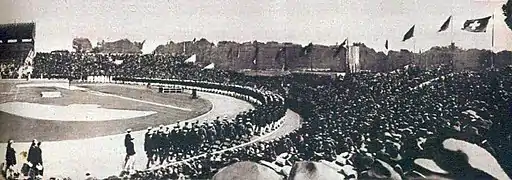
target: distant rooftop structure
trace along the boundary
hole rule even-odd
[[[32,23],[16,23],[4,24],[0,24],[0,40],[4,43],[10,43],[10,40],[15,40],[15,42],[20,42],[23,40],[31,40],[31,42],[34,42],[35,34],[35,23],[31,22]]]

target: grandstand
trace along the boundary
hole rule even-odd
[[[187,63],[184,56],[177,56],[169,52],[182,50],[179,45],[168,45],[168,53],[139,54],[143,43],[132,43],[125,39],[117,42],[130,47],[128,52],[109,43],[101,45],[104,53],[87,53],[60,51],[38,53],[33,62],[34,76],[44,78],[69,78],[78,80],[57,83],[44,79],[41,85],[30,81],[12,85],[5,85],[2,96],[10,99],[0,107],[15,114],[1,116],[11,120],[0,125],[14,129],[0,135],[0,142],[16,137],[18,150],[26,150],[32,138],[53,142],[43,145],[47,176],[65,175],[81,179],[78,175],[84,166],[99,177],[109,179],[224,179],[221,173],[241,174],[241,179],[248,179],[243,169],[269,169],[278,180],[304,176],[309,179],[367,179],[462,179],[508,179],[512,173],[512,153],[512,124],[509,120],[512,115],[512,68],[503,63],[495,69],[476,68],[471,71],[457,71],[451,60],[462,50],[435,48],[419,55],[405,50],[388,54],[376,53],[363,45],[348,46],[350,50],[332,54],[332,47],[320,46],[308,57],[300,54],[303,47],[285,44],[289,48],[286,52],[276,43],[260,43],[258,50],[249,43],[240,47],[235,43],[224,43],[220,46],[228,59],[221,68],[205,70],[200,63]],[[35,23],[1,25],[2,77],[12,77],[29,51],[34,49]],[[125,108],[133,108],[143,115],[131,115],[132,111],[123,113],[128,118],[108,117],[111,122],[90,118],[94,123],[80,121],[76,112],[66,110],[71,108],[78,109],[88,118],[91,113],[87,110],[117,112]],[[61,109],[57,112],[33,113],[30,119],[15,110],[28,111],[39,108],[32,103],[30,108],[10,108],[15,104],[27,105],[23,100],[48,103]],[[213,109],[202,115],[208,105],[194,112],[191,96],[208,97]],[[127,143],[135,138],[136,163],[127,166],[130,157]],[[235,72],[243,66],[255,66],[259,56],[257,71]],[[67,122],[62,123],[52,119],[54,114],[61,114]],[[199,49],[199,45],[192,43],[182,54]],[[234,63],[239,56],[245,52],[247,63]],[[327,54],[329,61],[312,62],[322,54]],[[52,96],[41,100],[32,96],[40,91],[42,96]],[[428,65],[423,58],[435,59],[440,61]],[[124,140],[126,151],[121,146],[124,129],[128,129]],[[113,165],[125,158],[123,168]],[[81,149],[84,153],[73,155],[75,149]],[[477,67],[476,62],[467,67]],[[231,65],[239,68],[223,68]],[[276,73],[276,67],[284,67]],[[292,71],[284,70],[285,65]],[[287,57],[298,61],[288,61]],[[331,72],[336,69],[345,71]],[[232,165],[238,168],[226,168]]]
[[[34,22],[30,23],[20,23],[4,24],[0,24],[0,54],[1,76],[4,78],[9,77],[11,78],[16,76],[16,72],[30,51],[34,50],[35,36],[35,32],[36,26]]]

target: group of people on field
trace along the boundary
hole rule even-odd
[[[43,176],[44,168],[43,163],[41,146],[41,142],[34,139],[31,144],[27,155],[25,151],[19,154],[23,157],[20,158],[15,155],[17,155],[16,151],[13,146],[15,140],[8,140],[5,159],[5,167],[0,170],[5,174],[2,175],[8,179],[17,179],[23,177],[27,177],[33,179],[40,178]],[[21,162],[18,160],[22,160]]]

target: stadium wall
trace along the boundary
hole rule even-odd
[[[270,70],[281,70],[285,62],[288,70],[302,70],[317,69],[341,72],[346,72],[346,49],[341,49],[340,54],[335,54],[336,50],[336,46],[314,45],[311,53],[307,56],[302,56],[303,45],[288,43],[268,42],[264,43],[260,42],[251,42],[239,43],[231,41],[221,41],[216,45],[204,39],[197,41],[190,41],[174,43],[172,41],[165,45],[161,45],[156,48],[154,53],[161,54],[189,55],[197,54],[199,63],[204,64],[215,63],[217,67],[222,69],[237,70],[249,69]],[[466,50],[458,48],[453,45],[445,47],[434,47],[421,53],[414,53],[408,50],[390,51],[386,54],[382,52],[378,52],[362,43],[354,43],[353,46],[359,46],[359,60],[361,70],[366,70],[376,72],[381,72],[390,71],[404,66],[410,64],[414,64],[422,68],[428,68],[442,64],[449,65],[453,65],[455,70],[475,70],[487,68],[491,66],[490,59],[491,55],[490,51],[473,49]],[[501,67],[512,65],[512,52],[508,51],[503,51],[495,54],[494,59],[494,66]],[[257,66],[252,63],[256,53],[256,44],[260,47],[258,54]],[[280,48],[286,47],[286,53],[280,58],[276,58]],[[186,46],[185,53],[183,46]]]

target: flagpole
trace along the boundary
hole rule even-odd
[[[456,0],[452,0],[451,11],[451,15],[450,22],[449,22],[451,25],[451,44],[455,43],[454,42],[454,28],[453,30],[454,25],[453,21],[454,17],[454,1]]]
[[[454,8],[455,0],[452,0],[451,9],[451,15],[450,22],[449,22],[451,26],[451,42],[449,47],[450,47],[451,56],[450,63],[452,71],[454,71],[455,67],[453,66],[455,65],[454,60],[455,52],[454,54],[455,49],[454,36],[455,36],[454,31],[454,25],[455,27],[454,20]]]
[[[493,14],[492,17],[493,21],[492,32],[491,47],[491,69],[494,69],[494,44],[495,28],[495,10],[493,10]]]
[[[349,41],[349,37],[346,38],[347,42],[347,46],[346,57],[346,61],[345,66],[346,64],[346,70],[347,72],[351,72],[350,69],[350,58],[349,60],[350,54],[350,48]]]

